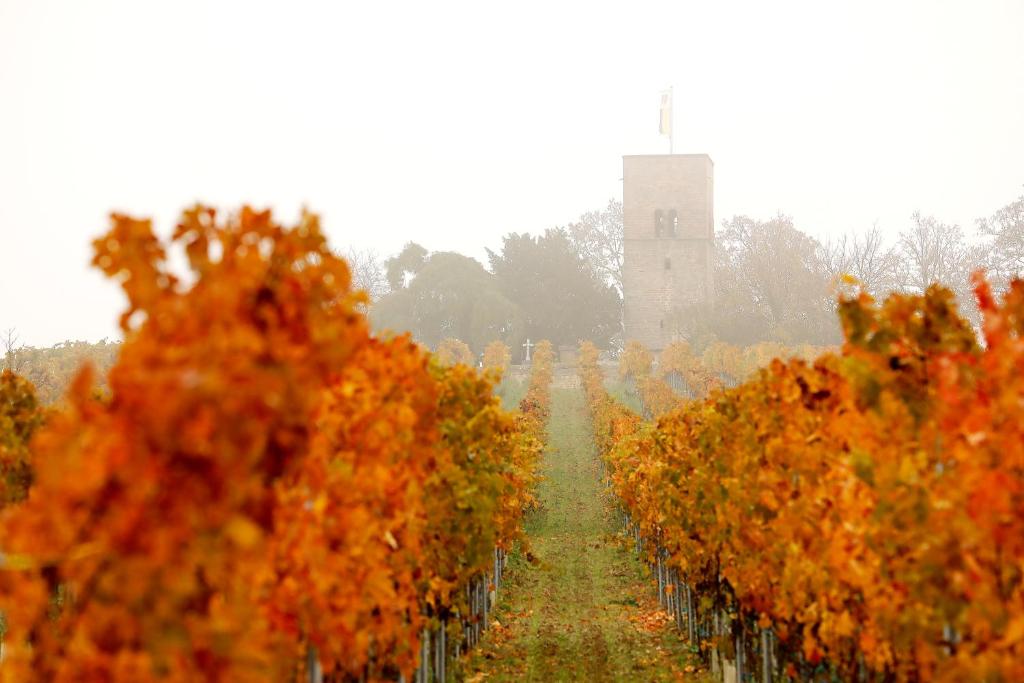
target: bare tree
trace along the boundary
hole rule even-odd
[[[621,296],[623,291],[622,282],[624,229],[622,203],[612,198],[605,209],[593,211],[583,214],[576,222],[569,225],[567,231],[573,248],[599,278],[615,287]]]
[[[975,324],[979,323],[980,317],[970,286],[970,273],[985,264],[984,247],[968,243],[959,225],[943,223],[931,216],[922,216],[919,211],[912,215],[913,225],[901,233],[898,241],[899,267],[897,275],[899,288],[911,292],[922,293],[931,285],[937,283],[949,289],[956,295],[962,315]]]
[[[722,224],[716,245],[716,310],[712,314],[716,336],[744,343],[769,340],[786,342],[832,343],[838,335],[838,327],[833,316],[834,303],[822,257],[823,249],[816,240],[795,228],[790,217],[781,214],[767,221],[760,221],[744,216],[736,216]]]
[[[895,247],[886,245],[884,238],[876,222],[869,231],[861,233],[846,234],[834,241],[830,240],[823,246],[821,261],[825,272],[832,281],[837,281],[842,275],[850,275],[856,278],[864,289],[878,297],[882,297],[897,288],[897,273],[899,269],[899,256]]]
[[[14,327],[6,330],[0,338],[0,342],[4,347],[4,369],[9,369],[17,373],[20,365],[17,353],[19,338]]]
[[[900,233],[898,245],[900,258],[899,281],[902,288],[916,292],[922,292],[937,281],[955,291],[958,295],[966,292],[971,268],[980,264],[980,254],[967,243],[960,227],[954,224],[945,224],[930,216],[922,216],[919,211],[912,215],[913,226]]]
[[[371,302],[375,302],[389,292],[389,286],[384,267],[376,252],[371,249],[359,250],[350,247],[343,254],[349,265],[352,273],[354,288],[365,290],[369,295]]]
[[[991,217],[977,220],[978,232],[989,239],[987,246],[988,254],[985,265],[1002,286],[1012,278],[1024,275],[1024,195],[999,210]]]

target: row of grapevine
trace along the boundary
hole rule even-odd
[[[551,398],[550,394],[554,368],[554,352],[552,344],[546,340],[542,340],[536,346],[532,361],[531,371],[527,391],[520,404],[519,409],[527,424],[527,430],[544,441],[544,431],[549,419]]]
[[[814,362],[776,360],[745,383],[687,404],[647,425],[610,402],[586,365],[583,371],[598,444],[634,535],[657,571],[667,603],[688,616],[691,638],[726,654],[742,669],[762,669],[762,676],[854,680],[1024,680],[1024,283],[1015,281],[999,305],[980,277],[975,288],[984,318],[984,345],[957,312],[952,294],[936,285],[920,296],[893,296],[879,306],[864,294],[839,304],[845,339],[841,352],[822,355]]]
[[[496,340],[488,344],[483,353],[482,364],[485,370],[491,370],[496,371],[504,375],[508,370],[511,364],[511,352],[508,346],[500,341]]]
[[[464,342],[455,338],[445,338],[438,346],[435,353],[438,362],[446,366],[457,364],[461,364],[473,367],[475,364],[475,357],[468,345]]]
[[[659,417],[680,406],[685,399],[699,399],[724,386],[734,386],[777,358],[799,358],[811,360],[827,351],[826,347],[807,346],[789,347],[773,343],[761,343],[745,348],[719,342],[709,345],[701,355],[694,354],[686,341],[672,341],[661,353],[655,367],[654,356],[639,341],[628,341],[619,361],[619,378],[633,386],[640,401],[646,419]]]
[[[33,434],[45,420],[46,412],[39,404],[34,386],[30,382],[9,370],[4,370],[0,375],[0,475],[0,507],[19,502],[25,498],[31,479],[29,444]]]
[[[632,386],[640,401],[641,411],[646,419],[656,418],[680,406],[686,398],[701,398],[714,389],[722,386],[721,380],[704,365],[701,357],[694,355],[685,341],[676,341],[669,344],[661,353],[655,368],[653,355],[639,341],[628,341],[620,359],[618,372],[620,380]]]
[[[306,213],[295,227],[282,227],[267,213],[246,208],[224,220],[204,206],[185,211],[169,245],[155,236],[149,221],[114,215],[110,232],[95,242],[95,264],[122,285],[129,305],[121,321],[126,340],[108,378],[109,396],[96,396],[89,371],[82,372],[25,450],[25,439],[0,444],[5,464],[30,457],[32,481],[26,500],[9,504],[0,515],[0,604],[6,628],[0,678],[5,681],[288,681],[319,677],[337,680],[394,680],[431,674],[418,665],[434,651],[443,659],[480,628],[480,608],[487,609],[502,554],[522,537],[522,516],[531,504],[541,442],[534,416],[503,411],[493,393],[493,377],[462,365],[443,366],[407,337],[373,338],[345,263],[330,251],[315,216]],[[191,271],[180,279],[168,265],[170,246],[183,247]],[[445,635],[429,645],[422,636],[431,632]]]
[[[800,359],[811,361],[823,354],[838,351],[834,348],[804,344],[795,346],[789,346],[773,342],[763,342],[744,347],[722,342],[715,342],[705,348],[699,359],[705,369],[727,386],[733,386],[750,378],[759,370],[766,367],[775,359]]]
[[[418,683],[448,680],[448,664],[453,657],[458,658],[464,649],[475,647],[490,623],[489,613],[501,584],[511,543],[501,540],[493,551],[493,567],[469,578],[463,592],[466,598],[464,608],[453,614],[451,610],[443,610],[430,628],[424,629],[420,642],[420,659],[414,680]],[[545,441],[553,356],[548,343],[549,354],[537,354],[531,367],[529,389],[516,414],[518,432],[538,446]],[[534,489],[538,481],[537,468],[538,447],[518,452],[527,457],[527,461],[517,463],[515,489],[519,495],[504,500],[505,512],[513,523],[500,538],[516,540],[525,547],[528,541],[522,534],[521,518],[524,512],[535,507]],[[499,383],[504,367],[485,365],[487,378],[494,384]],[[510,355],[506,346],[499,341],[487,347],[500,356]],[[441,345],[454,350],[462,342],[450,339]],[[441,364],[455,362],[452,358],[439,358]],[[449,634],[453,616],[455,634]],[[469,365],[455,365],[465,371]]]

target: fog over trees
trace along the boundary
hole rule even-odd
[[[575,249],[565,229],[552,229],[537,237],[526,234],[513,234],[506,236],[500,253],[488,250],[490,267],[504,296],[522,312],[524,319],[523,333],[532,339],[547,338],[556,345],[576,345],[582,339],[592,339],[597,345],[606,346],[619,331],[622,301],[618,289],[606,282],[598,267]]]
[[[999,289],[1011,276],[1024,272],[1024,194],[968,228],[916,211],[890,240],[877,223],[822,242],[784,213],[768,218],[735,216],[722,220],[716,231],[714,265],[715,279],[714,306],[677,310],[676,315],[693,320],[691,342],[698,350],[717,340],[740,345],[767,341],[791,344],[834,344],[840,337],[834,309],[846,275],[855,279],[861,289],[880,299],[894,292],[922,293],[934,281],[952,288],[966,317],[978,322],[969,280],[972,271],[986,269]],[[348,252],[356,284],[370,293],[372,321],[381,329],[410,330],[419,341],[433,348],[448,336],[464,340],[477,355],[495,338],[509,345],[518,361],[525,339],[549,338],[557,345],[571,345],[588,338],[604,348],[621,349],[623,241],[622,202],[612,198],[604,207],[586,212],[565,227],[506,235],[498,249],[487,249],[488,264],[454,252],[432,252],[415,242],[383,261],[374,252]]]
[[[365,291],[372,302],[384,296],[390,289],[386,268],[376,251],[369,249],[358,250],[360,249],[348,248],[342,255],[348,263],[350,268],[354,287]]]
[[[1015,275],[1024,274],[1024,194],[1006,206],[1000,209],[990,217],[979,219],[977,225],[978,231],[986,241],[987,253],[985,262],[992,275],[1001,283],[1007,282]]]
[[[576,252],[598,277],[614,286],[621,296],[623,289],[623,244],[624,236],[622,203],[612,198],[604,209],[587,212],[568,226],[567,230],[569,238]]]
[[[428,252],[420,245],[410,244],[396,257],[388,260],[387,271],[391,291],[371,306],[371,318],[379,328],[400,331],[410,330],[417,340],[433,349],[445,338],[453,337],[464,341],[476,352],[480,352],[486,344],[496,339],[505,341],[515,339],[522,326],[522,314],[516,306],[502,295],[495,278],[475,259],[453,252]]]
[[[717,341],[740,345],[773,342],[785,344],[835,344],[840,338],[835,310],[838,295],[848,289],[843,276],[853,277],[861,289],[882,300],[892,292],[920,293],[937,281],[953,290],[962,312],[975,325],[979,320],[969,281],[973,271],[985,269],[999,292],[1013,276],[1024,273],[1024,198],[1023,194],[967,228],[918,210],[889,238],[878,223],[821,241],[783,212],[768,218],[734,216],[720,221],[715,234],[713,306],[695,305],[673,313],[689,322],[690,344],[698,351]],[[355,287],[367,291],[371,321],[379,330],[410,331],[416,340],[434,349],[446,338],[462,339],[478,357],[489,342],[499,340],[511,347],[516,363],[522,359],[525,340],[548,338],[558,347],[592,339],[601,348],[618,351],[624,343],[622,324],[623,220],[621,202],[611,198],[604,207],[585,212],[566,226],[506,235],[496,248],[485,248],[487,263],[456,252],[431,250],[411,241],[399,253],[384,257],[371,249],[344,249]],[[49,359],[81,347],[81,342],[58,344],[49,356],[17,344],[19,330],[10,329],[5,338],[6,365],[40,366],[29,371],[41,385],[62,384],[42,379],[52,374],[63,377]]]

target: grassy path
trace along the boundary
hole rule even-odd
[[[701,680],[700,674],[691,674],[697,660],[689,656],[679,634],[658,611],[652,585],[641,565],[616,537],[616,523],[600,482],[601,470],[593,449],[581,391],[554,390],[549,444],[544,463],[545,480],[540,487],[541,508],[526,523],[536,561],[531,564],[517,554],[513,559],[491,630],[465,666],[469,680],[607,681]]]

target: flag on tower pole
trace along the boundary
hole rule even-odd
[[[661,99],[659,125],[659,134],[669,137],[669,152],[672,153],[673,149],[673,135],[672,96],[673,98],[672,87],[667,90],[661,92]]]

